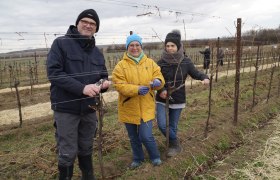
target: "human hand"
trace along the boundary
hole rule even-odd
[[[161,85],[161,81],[158,79],[154,79],[152,83],[151,84],[151,88],[158,87]]]
[[[207,85],[209,85],[210,81],[209,79],[204,79],[202,82],[202,84]]]
[[[91,97],[96,96],[98,94],[99,94],[101,87],[96,85],[97,84],[89,84],[85,86],[83,90],[83,94]]]
[[[106,80],[105,79],[102,83],[101,89],[105,89],[109,88],[110,84],[111,86],[111,81]]]
[[[141,95],[146,95],[149,91],[149,87],[145,86],[140,86],[138,90],[138,94]]]
[[[163,99],[166,99],[167,97],[167,91],[165,90],[163,91],[158,95]]]

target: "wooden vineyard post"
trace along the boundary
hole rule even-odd
[[[14,86],[16,90],[17,101],[19,112],[19,116],[20,120],[19,118],[20,124],[19,126],[21,129],[22,125],[22,116],[21,105],[19,93],[18,88],[19,83],[20,85],[19,81],[17,81],[15,80]]]
[[[236,69],[235,86],[235,93],[234,110],[234,117],[233,124],[236,125],[237,125],[238,116],[238,112],[239,94],[240,76],[240,66],[241,48],[241,18],[238,18],[237,21],[237,33],[236,50]]]

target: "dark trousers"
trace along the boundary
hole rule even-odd
[[[204,60],[203,67],[205,69],[209,69],[210,61],[211,60]]]
[[[84,156],[91,155],[93,150],[93,140],[97,125],[97,120],[96,113],[92,113],[84,115],[78,115],[66,113],[58,112],[54,111],[54,116],[56,127],[56,133],[55,135],[57,143],[58,153],[58,165],[63,166],[71,166],[74,162],[77,155]]]

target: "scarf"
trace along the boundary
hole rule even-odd
[[[72,38],[75,38],[79,43],[84,50],[89,51],[87,50],[92,50],[95,46],[95,39],[93,35],[91,38],[84,36],[80,34],[75,26],[71,25],[68,30],[66,36],[68,36]]]
[[[140,55],[138,56],[140,57],[134,57],[128,53],[127,54],[128,57],[132,59],[132,60],[136,62],[137,65],[143,57],[144,55],[143,50]]]

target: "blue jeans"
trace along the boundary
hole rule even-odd
[[[169,108],[169,139],[170,141],[174,141],[177,140],[177,129],[178,123],[182,109],[173,109]],[[166,136],[166,118],[165,105],[158,103],[157,102],[156,108],[157,116],[157,120],[158,126],[163,135]]]
[[[160,158],[160,155],[154,137],[152,133],[152,120],[151,120],[147,122],[144,122],[142,120],[140,125],[138,125],[126,123],[125,124],[130,140],[131,145],[133,154],[133,161],[137,162],[141,162],[144,161],[144,154],[142,146],[142,142],[143,143],[147,150],[150,158],[152,161]]]

